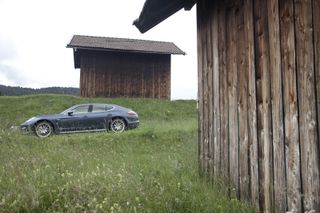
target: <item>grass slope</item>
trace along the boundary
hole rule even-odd
[[[196,103],[192,101],[175,101],[132,99],[86,99],[70,96],[44,95],[36,96],[12,97],[0,97],[0,212],[81,212],[85,211],[100,212],[253,212],[251,207],[234,199],[229,200],[222,194],[198,177],[197,158]],[[89,102],[110,102],[131,108],[139,113],[142,125],[137,129],[118,134],[105,132],[61,135],[54,136],[44,139],[39,139],[32,135],[22,135],[9,127],[19,124],[30,117],[39,114],[57,113],[74,104]]]

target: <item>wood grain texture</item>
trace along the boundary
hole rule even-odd
[[[199,0],[198,5],[198,22],[199,130],[199,159],[201,159],[200,170],[205,172],[213,181],[219,172],[221,178],[230,181],[232,188],[229,195],[245,200],[249,198],[259,212],[320,212],[319,205],[319,180],[320,158],[319,154],[320,88],[319,52],[320,48],[320,4],[318,0],[237,0],[219,1]]]
[[[238,105],[239,127],[239,182],[240,198],[244,200],[249,200],[250,195],[249,188],[250,183],[249,176],[249,158],[248,135],[248,79],[247,65],[248,63],[246,55],[247,54],[246,47],[245,33],[244,16],[244,5],[242,0],[238,0],[237,3],[237,9],[236,20],[238,40],[237,43],[237,63],[238,73],[237,73],[239,81],[238,82]]]
[[[268,0],[267,3],[268,13],[267,11],[268,23],[269,39],[270,71],[272,110],[272,133],[273,155],[273,162],[274,194],[274,208],[276,212],[286,212],[286,190],[285,167],[285,154],[283,118],[283,106],[282,83],[282,79],[280,49],[280,33],[279,10],[279,4],[278,0]]]
[[[272,116],[271,112],[270,75],[270,62],[269,41],[269,37],[267,13],[267,1],[263,0],[254,0],[255,20],[255,26],[256,58],[256,67],[257,103],[258,120],[257,125],[259,148],[259,167],[260,199],[260,207],[266,211],[272,211],[273,199],[272,157],[272,127],[271,120]]]
[[[212,31],[213,17],[213,13],[208,13],[206,17],[205,27],[206,31],[206,36],[204,42],[210,44],[206,46],[206,63],[207,69],[206,67],[207,72],[206,77],[207,84],[205,88],[207,94],[207,98],[206,107],[207,113],[205,121],[208,127],[207,138],[208,136],[208,172],[210,180],[212,180],[214,175],[214,151],[215,147],[214,140],[214,124],[215,119],[213,113],[214,102],[213,98],[214,94],[213,88],[214,84],[213,74],[214,70],[213,63],[214,63],[213,52],[214,47],[213,44],[213,40],[214,40]],[[211,2],[206,2],[206,8],[212,8],[214,2],[210,1]]]
[[[315,65],[314,70],[315,68],[316,90],[317,110],[317,116],[318,116],[317,120],[317,124],[318,130],[317,128],[318,134],[318,162],[320,162],[320,111],[320,1],[318,0],[313,0],[313,28],[314,36],[313,34],[314,42],[314,55]],[[318,200],[320,203],[320,195],[318,195]],[[318,211],[320,211],[320,209],[318,206]],[[319,206],[319,202],[317,205]],[[319,185],[318,188],[320,187]]]
[[[228,101],[228,73],[226,64],[227,62],[227,48],[226,17],[226,6],[220,2],[219,6],[218,17],[218,42],[219,64],[219,75],[220,83],[219,81],[220,95],[220,112],[221,124],[220,122],[221,130],[221,134],[220,138],[221,144],[221,168],[222,172],[220,177],[227,182],[228,178],[230,177],[229,168],[230,163],[229,162],[229,138],[228,111],[229,113],[228,106],[229,106]]]
[[[233,188],[231,192],[231,196],[239,197],[239,145],[239,139],[238,112],[238,84],[237,61],[237,47],[236,43],[237,39],[237,32],[233,29],[236,29],[236,19],[235,12],[236,14],[236,9],[234,4],[232,4],[227,14],[227,33],[229,36],[227,43],[228,43],[227,50],[227,69],[229,73],[228,76],[228,105],[229,113],[229,143],[230,171],[230,178],[233,185]]]
[[[132,97],[153,98],[170,99],[171,86],[170,55],[153,55],[141,54],[115,53],[88,51],[82,51],[81,53],[80,86],[81,96],[86,97]]]
[[[204,71],[202,75],[203,86],[203,93],[202,91],[203,97],[203,129],[204,129],[203,133],[203,137],[204,163],[204,171],[206,175],[206,177],[210,178],[209,173],[209,166],[210,162],[209,155],[209,131],[210,133],[209,119],[211,123],[211,121],[209,117],[209,111],[208,107],[209,103],[209,99],[208,95],[213,91],[207,91],[210,86],[208,80],[209,76],[208,70],[209,66],[208,59],[208,49],[206,45],[208,37],[208,31],[211,29],[207,27],[208,25],[208,13],[206,13],[205,17],[202,24],[204,32],[201,38],[202,47],[205,47],[205,51],[203,51],[202,57],[203,65],[203,69]],[[210,3],[205,1],[204,0],[203,7],[207,8],[209,4]]]
[[[202,37],[204,33],[203,31],[204,29],[202,22],[203,22],[203,18],[204,17],[200,16],[197,19],[197,37],[198,59],[198,139],[199,161],[199,167],[200,165],[199,172],[202,177],[204,174],[204,139],[203,135],[205,130],[204,129],[204,125],[203,121],[204,115],[203,107],[204,103],[203,98],[204,98],[203,93],[203,88],[204,84],[203,77],[203,70],[204,72],[203,65],[203,51],[202,51],[204,47],[202,43]],[[197,7],[197,12],[198,14],[204,9],[202,5],[203,1],[199,1]]]
[[[315,198],[320,196],[319,152],[318,142],[317,125],[316,99],[315,90],[315,72],[313,35],[312,31],[313,27],[312,6],[312,1],[296,0],[295,3],[295,13],[296,19],[295,23],[296,43],[296,57],[298,84],[299,114],[300,139],[301,157],[301,167],[304,211],[320,210],[320,200]]]
[[[281,47],[281,67],[283,74],[283,93],[284,115],[285,139],[285,154],[287,191],[286,189],[287,197],[287,211],[300,212],[302,211],[301,195],[300,150],[299,134],[298,111],[297,77],[296,73],[295,54],[294,29],[294,9],[293,0],[279,1],[280,13],[280,23],[281,35],[280,39]]]
[[[220,120],[221,116],[220,107],[220,78],[219,59],[219,55],[218,44],[219,40],[218,27],[218,16],[219,18],[218,9],[218,1],[216,0],[213,6],[213,15],[212,19],[213,19],[211,26],[212,26],[212,31],[213,63],[213,128],[212,132],[213,136],[213,156],[214,176],[217,177],[221,174],[221,138],[220,131],[221,133]]]
[[[250,187],[251,201],[255,206],[258,211],[260,210],[259,199],[259,182],[258,159],[258,148],[257,131],[257,127],[256,90],[256,76],[255,69],[254,38],[253,0],[244,0],[244,13],[245,35],[245,41],[247,57],[247,65],[248,87],[248,102],[247,100],[248,108],[248,139],[250,167]]]

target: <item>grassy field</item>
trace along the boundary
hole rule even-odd
[[[234,199],[228,199],[224,195],[198,176],[197,163],[197,138],[196,105],[195,101],[169,101],[134,99],[86,99],[70,96],[40,95],[38,96],[10,97],[0,97],[0,212],[153,212],[254,212],[251,207]],[[58,113],[75,104],[89,102],[110,102],[131,108],[140,114],[141,126],[137,129],[118,134],[106,132],[58,135],[43,139],[39,139],[33,135],[23,135],[11,126],[16,126],[34,115],[43,114]]]

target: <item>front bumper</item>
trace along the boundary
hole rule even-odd
[[[21,133],[26,134],[31,133],[33,130],[31,126],[25,125],[21,125],[20,128]]]
[[[128,123],[128,129],[133,129],[138,127],[139,125],[139,120],[136,120],[138,121]]]

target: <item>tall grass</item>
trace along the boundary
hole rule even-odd
[[[81,212],[85,211],[96,212],[253,212],[252,208],[246,204],[233,199],[228,199],[224,195],[198,176],[197,149],[196,103],[192,101],[169,101],[134,99],[85,99],[69,96],[40,95],[38,96],[12,97],[0,97],[0,212]],[[137,129],[118,134],[113,134],[108,132],[58,135],[43,139],[38,138],[32,135],[23,135],[10,127],[18,125],[25,120],[37,114],[46,114],[60,112],[74,104],[89,102],[110,102],[131,108],[139,113],[142,125]]]

